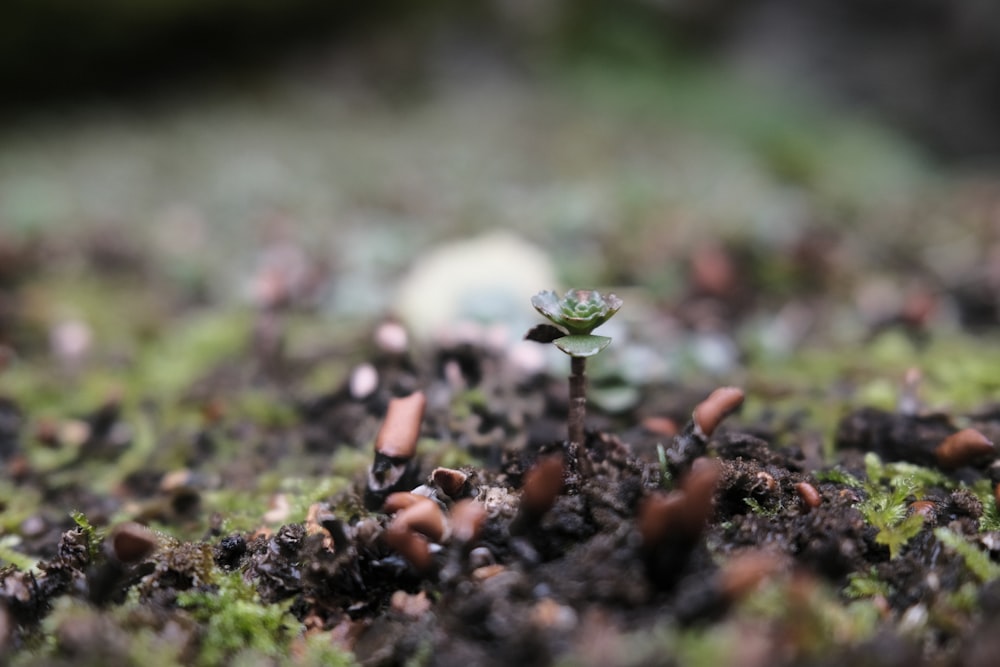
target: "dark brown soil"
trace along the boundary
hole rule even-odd
[[[358,399],[348,383],[326,393],[304,393],[293,379],[311,360],[288,357],[278,346],[262,345],[260,332],[240,357],[215,368],[185,397],[201,414],[194,429],[161,437],[183,441],[183,476],[152,454],[148,465],[130,473],[109,493],[66,473],[93,461],[116,462],[135,444],[122,428],[135,414],[158,415],[163,406],[113,395],[75,421],[86,426],[76,457],[47,471],[35,470],[24,455],[27,428],[38,445],[58,450],[66,438],[11,395],[0,399],[0,456],[13,494],[38,493],[39,507],[18,527],[18,551],[41,558],[35,569],[0,568],[0,648],[19,664],[60,664],[133,664],[137,632],[171,644],[182,662],[206,663],[207,631],[181,600],[189,592],[224,595],[221,577],[233,572],[257,594],[254,605],[286,604],[295,636],[321,636],[366,665],[680,665],[708,652],[720,627],[741,639],[727,660],[740,665],[989,665],[1000,646],[1000,586],[990,570],[1000,553],[995,487],[1000,477],[991,449],[942,451],[942,442],[969,428],[994,441],[1000,434],[1000,412],[989,405],[970,415],[860,408],[843,415],[836,430],[834,462],[825,464],[818,435],[801,419],[736,413],[705,438],[688,418],[711,389],[649,384],[633,409],[613,414],[592,408],[582,463],[564,443],[566,388],[562,378],[511,374],[499,352],[474,345],[365,355],[377,372],[377,385]],[[314,502],[306,521],[259,520],[253,528],[233,530],[210,491],[251,488],[280,461],[293,459],[300,470],[328,471],[330,458],[353,448],[367,453],[391,399],[418,391],[430,396],[421,434],[445,448],[416,455],[402,479],[400,491],[416,488],[449,517],[462,500],[475,499],[487,514],[471,535],[447,534],[430,547],[432,563],[423,567],[387,544],[391,518],[371,492],[368,470],[356,471],[346,489]],[[233,420],[221,405],[251,387],[295,412],[289,420]],[[555,455],[564,457],[562,487],[552,504],[528,507],[520,498],[532,470]],[[448,495],[430,475],[449,448],[463,453],[466,482]],[[899,505],[891,527],[913,526],[903,540],[890,543],[867,509],[881,501]],[[938,529],[959,537],[986,565],[954,549]],[[274,665],[296,660],[294,643],[285,655],[266,658]],[[219,455],[227,440],[241,443],[238,455]],[[67,601],[77,601],[88,613],[66,614]],[[262,313],[263,322],[281,321],[282,313]],[[684,636],[688,654],[671,653]],[[916,464],[893,473],[890,462]],[[870,479],[876,461],[885,475]],[[83,512],[76,525],[68,510]]]

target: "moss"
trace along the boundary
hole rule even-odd
[[[16,535],[6,535],[0,538],[0,565],[9,564],[23,571],[35,570],[37,565],[37,560],[16,550],[15,547],[19,545],[21,541]]]
[[[358,667],[359,663],[354,659],[353,655],[337,647],[329,633],[313,633],[304,638],[304,649],[301,654],[290,654],[282,657],[279,664],[299,667]]]
[[[237,420],[244,418],[262,428],[282,428],[291,426],[297,423],[297,416],[291,404],[267,391],[253,389],[240,392],[232,406],[232,419]]]
[[[876,596],[889,596],[892,592],[892,587],[886,582],[879,578],[876,568],[874,566],[866,573],[855,572],[848,575],[849,582],[843,591],[845,596],[853,599],[868,598],[872,598]]]
[[[296,626],[284,605],[262,603],[251,585],[244,581],[241,572],[216,577],[217,588],[192,590],[178,594],[178,602],[201,626],[201,640],[195,664],[206,666],[222,664],[239,656],[244,659],[254,654],[275,658],[286,654],[289,641],[296,631]]]
[[[339,477],[350,479],[364,472],[371,463],[372,459],[372,451],[368,450],[364,451],[346,446],[340,446],[334,453],[330,462],[330,469],[331,473]]]
[[[79,528],[86,535],[87,543],[89,547],[91,561],[95,560],[99,554],[100,546],[104,536],[103,531],[98,531],[90,522],[82,512],[74,510],[70,514],[74,522]]]
[[[0,527],[3,533],[14,533],[18,531],[21,523],[33,514],[37,512],[42,498],[40,490],[33,486],[25,486],[17,485],[6,479],[0,478]]]
[[[980,532],[1000,531],[1000,509],[997,504],[996,497],[992,480],[986,479],[980,479],[972,486],[972,490],[980,500],[983,506],[983,514],[979,520],[979,528]]]
[[[962,558],[970,572],[982,583],[987,583],[1000,577],[1000,565],[991,561],[989,555],[977,548],[960,535],[945,527],[935,529],[934,534],[937,539],[947,547],[957,552]]]
[[[878,530],[874,541],[889,548],[891,558],[896,558],[908,541],[919,533],[923,525],[924,517],[918,513],[908,514],[908,502],[911,497],[921,497],[924,492],[923,478],[910,470],[918,466],[907,466],[902,469],[908,472],[901,472],[883,465],[878,456],[869,452],[865,457],[865,462],[868,478],[865,488],[868,497],[857,507],[869,524]]]
[[[752,497],[748,497],[743,500],[750,508],[753,513],[764,517],[771,518],[779,516],[783,509],[780,502],[778,502],[772,507],[766,507]]]
[[[775,626],[779,636],[790,637],[792,642],[788,648],[801,658],[820,656],[832,649],[847,644],[858,644],[871,637],[878,626],[879,613],[869,600],[857,600],[844,605],[833,590],[819,582],[807,577],[794,577],[765,585],[759,593],[748,597],[740,608],[741,617],[752,619],[764,619]]]

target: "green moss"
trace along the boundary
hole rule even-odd
[[[857,600],[845,606],[833,590],[818,582],[797,581],[793,579],[774,581],[764,586],[759,592],[747,597],[740,606],[739,615],[752,621],[764,620],[774,625],[778,636],[788,637],[792,643],[787,647],[801,657],[820,656],[835,646],[859,643],[873,635],[878,625],[878,612],[869,600]]]
[[[769,508],[764,506],[755,499],[751,497],[748,497],[743,500],[751,509],[752,513],[762,516],[772,518],[778,516],[782,510],[781,504],[777,503],[774,507]]]
[[[299,655],[284,655],[279,664],[297,667],[358,667],[359,663],[354,658],[352,654],[341,649],[334,643],[329,633],[317,633],[307,636],[304,640],[305,650]]]
[[[35,570],[38,562],[38,560],[18,551],[14,548],[20,543],[20,538],[15,535],[6,535],[0,538],[0,566],[7,564],[11,565],[20,570],[24,571]]]
[[[250,314],[242,311],[214,311],[210,313],[193,314],[173,324],[170,333],[144,347],[136,365],[134,376],[141,395],[164,397],[176,396],[216,366],[224,359],[234,356],[245,350],[248,344],[251,328]]]
[[[73,520],[86,536],[92,562],[99,555],[100,546],[104,536],[103,531],[98,531],[90,522],[82,512],[75,510],[70,513]]]
[[[973,614],[981,609],[980,600],[980,586],[974,582],[966,582],[956,590],[948,594],[944,601],[948,606],[956,610],[965,614]]]
[[[814,475],[819,482],[827,482],[855,488],[863,488],[863,483],[851,474],[838,467],[821,471],[817,471]]]
[[[865,488],[868,497],[857,506],[859,510],[870,525],[877,529],[876,542],[889,548],[891,558],[896,558],[908,541],[919,533],[923,525],[923,515],[916,513],[908,514],[909,497],[921,497],[924,492],[923,480],[936,478],[929,473],[923,476],[912,470],[918,467],[906,465],[902,470],[883,465],[878,456],[870,452],[864,457],[868,478]]]
[[[232,416],[233,420],[247,419],[259,427],[280,428],[293,426],[299,418],[291,404],[268,391],[252,389],[240,392],[232,405]]]
[[[981,532],[1000,531],[1000,509],[997,504],[992,481],[988,479],[980,479],[972,486],[972,490],[983,504],[983,514],[979,520],[979,528]]]
[[[18,532],[23,521],[38,511],[42,497],[41,491],[37,487],[18,485],[13,483],[7,479],[0,478],[0,530],[4,533],[14,533]]]
[[[849,582],[843,591],[845,596],[855,599],[866,598],[871,598],[877,596],[887,596],[891,594],[893,589],[887,582],[879,579],[876,568],[872,567],[867,573],[863,573],[855,572],[848,575]]]
[[[355,448],[344,446],[337,448],[332,457],[330,463],[330,471],[336,476],[349,479],[364,472],[372,462],[373,453],[373,449],[360,450]]]
[[[1000,565],[993,563],[988,555],[968,542],[960,535],[945,527],[935,529],[934,534],[937,539],[947,547],[957,552],[963,559],[968,569],[984,584],[1000,577]]]
[[[284,523],[304,521],[309,507],[316,502],[329,501],[347,488],[350,482],[346,478],[325,476],[318,479],[287,479],[281,488],[287,494],[291,501],[291,511],[288,519]]]
[[[287,653],[287,645],[296,631],[296,624],[283,605],[263,604],[250,584],[244,581],[240,572],[216,577],[218,587],[213,590],[192,590],[178,594],[178,602],[200,625],[202,631],[200,648],[195,664],[208,666],[222,664],[238,655],[257,654],[275,659]]]

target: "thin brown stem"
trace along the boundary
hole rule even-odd
[[[569,452],[571,460],[575,462],[579,472],[585,475],[590,471],[589,460],[585,449],[586,441],[585,431],[586,411],[586,390],[587,386],[586,371],[586,357],[571,357],[571,373],[569,377],[569,401],[568,424]]]

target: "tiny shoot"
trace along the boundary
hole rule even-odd
[[[533,307],[552,323],[536,326],[527,333],[526,339],[542,343],[552,343],[571,358],[571,372],[569,378],[569,389],[570,401],[568,419],[568,438],[571,452],[575,452],[585,444],[586,395],[586,359],[605,349],[611,342],[610,337],[594,335],[593,331],[613,316],[622,307],[623,301],[614,294],[603,295],[595,290],[571,289],[561,299],[555,292],[548,290],[536,294],[531,300]],[[582,458],[571,454],[573,460]]]

